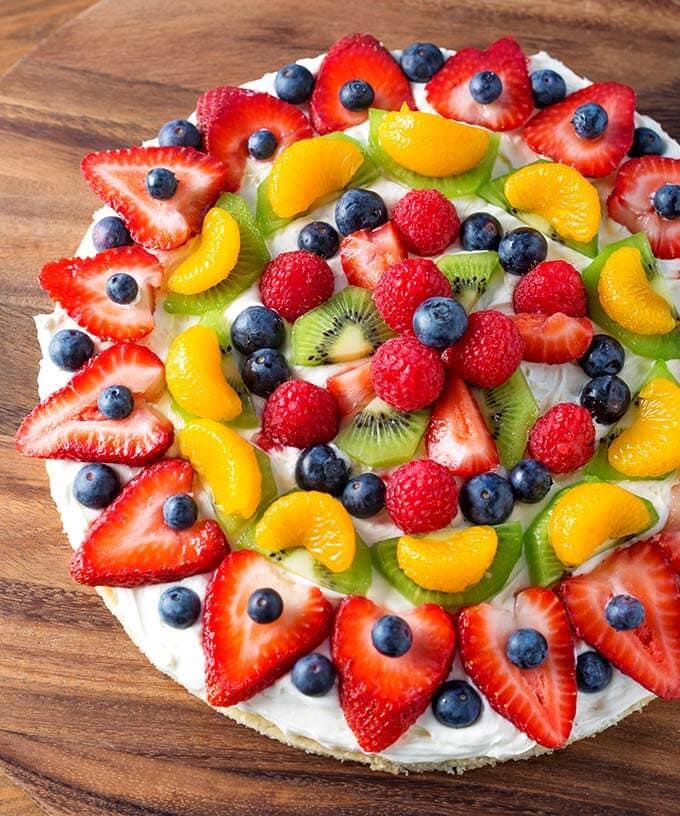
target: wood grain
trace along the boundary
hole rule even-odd
[[[601,816],[670,816],[678,812],[680,729],[680,704],[658,703],[597,738],[576,744],[559,755],[472,772],[459,779],[430,775],[395,778],[297,752],[224,720],[150,667],[92,593],[70,583],[66,571],[68,550],[47,491],[43,466],[14,455],[10,441],[18,422],[34,403],[38,353],[30,317],[50,305],[33,283],[40,262],[73,251],[96,202],[79,179],[78,161],[86,150],[137,143],[167,119],[190,112],[200,89],[221,82],[239,83],[290,60],[324,50],[337,37],[356,28],[371,31],[395,48],[423,38],[455,46],[482,45],[505,33],[515,33],[529,52],[544,47],[590,78],[631,82],[639,92],[639,108],[657,117],[671,134],[680,132],[677,44],[680,33],[680,6],[668,0],[655,2],[591,0],[587,3],[431,0],[316,2],[312,4],[259,0],[247,3],[201,0],[103,0],[42,44],[0,81],[0,244],[4,251],[0,274],[3,401],[0,408],[1,492],[0,624],[4,642],[0,654],[0,766],[25,785],[50,814],[190,816],[220,814],[332,814],[351,816],[380,811],[384,816],[480,814],[597,814]]]

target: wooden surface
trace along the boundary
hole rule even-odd
[[[52,814],[188,816],[222,814],[331,814],[354,816],[378,812],[385,816],[483,814],[592,814],[614,816],[677,815],[680,784],[680,705],[656,702],[615,729],[554,756],[477,771],[458,779],[432,775],[395,778],[297,752],[222,719],[155,670],[140,655],[92,592],[72,584],[67,576],[68,549],[48,494],[42,464],[17,457],[10,447],[14,429],[36,399],[35,372],[39,356],[30,317],[50,304],[33,283],[40,262],[73,251],[96,203],[79,178],[78,161],[86,151],[135,143],[155,132],[163,121],[190,112],[200,89],[221,82],[241,83],[294,58],[319,52],[347,31],[367,29],[395,48],[423,38],[454,46],[483,45],[504,33],[514,33],[529,52],[544,47],[590,78],[629,81],[639,92],[639,108],[658,118],[670,133],[680,133],[677,43],[680,35],[680,5],[670,0],[572,3],[480,0],[476,2],[321,0],[308,4],[265,0],[103,0],[48,39],[0,81],[0,292],[2,356],[0,566],[0,765]],[[42,5],[2,1],[1,20],[6,6],[34,6],[39,17]],[[24,800],[18,801],[6,816],[23,816]]]

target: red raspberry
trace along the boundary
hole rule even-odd
[[[513,304],[515,312],[519,312],[550,315],[560,312],[573,317],[583,317],[587,315],[587,293],[580,275],[572,265],[562,260],[553,260],[540,263],[518,282],[513,294]]]
[[[423,345],[415,337],[405,336],[389,340],[379,347],[371,361],[371,374],[374,391],[386,402],[399,410],[408,411],[420,410],[434,401],[442,390],[445,376],[443,365],[438,354],[432,349]]]
[[[314,253],[306,251],[283,252],[266,265],[261,278],[260,285],[262,300],[266,306],[276,311],[287,321],[292,322],[303,314],[325,302],[334,292],[334,276],[326,261]]]
[[[332,440],[337,433],[340,421],[338,408],[335,399],[327,390],[311,383],[300,380],[290,380],[279,385],[267,400],[263,411],[262,429],[266,438],[282,445],[302,448],[319,443],[326,443]]]
[[[418,255],[431,256],[442,253],[457,237],[460,223],[455,207],[442,193],[434,189],[417,190],[413,189],[401,198],[394,208],[392,219],[410,251]]]
[[[524,345],[520,332],[512,319],[496,310],[485,310],[471,313],[468,319],[468,327],[463,337],[446,351],[443,358],[451,370],[457,373],[466,381],[479,387],[486,388],[494,387],[506,382],[518,367],[523,355]]]
[[[529,452],[532,457],[539,460],[553,473],[571,473],[584,466],[594,454],[595,446],[595,429],[589,412],[581,406],[571,403],[559,403],[551,408],[537,420],[530,432],[528,442]]]
[[[397,468],[389,479],[386,492],[386,506],[392,521],[406,533],[423,533],[435,531],[447,526],[457,514],[458,490],[453,474],[445,467],[431,460],[413,460]]]
[[[431,260],[410,258],[399,262],[387,268],[380,278],[373,292],[373,298],[378,312],[390,328],[400,333],[413,334],[412,323],[413,315],[418,306],[426,299],[437,296],[451,297],[452,293],[449,281]]]

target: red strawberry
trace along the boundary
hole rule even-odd
[[[203,643],[206,656],[206,680],[208,701],[215,706],[229,706],[248,699],[269,686],[292,668],[297,659],[311,651],[321,643],[328,634],[332,624],[332,607],[318,588],[293,582],[266,558],[252,551],[242,549],[227,556],[217,570],[208,588],[204,606]],[[278,592],[283,602],[283,612],[279,618],[269,623],[258,623],[249,617],[247,610],[250,595],[260,588],[270,588]]]
[[[277,141],[277,153],[294,141],[313,136],[313,131],[304,113],[297,107],[266,93],[229,86],[212,88],[200,96],[197,105],[197,120],[208,151],[219,158],[225,165],[227,172],[226,190],[234,192],[240,187],[248,153],[247,144],[250,135],[259,129],[267,129],[273,133]]]
[[[451,667],[455,645],[455,631],[451,618],[436,604],[424,604],[401,616],[409,625],[413,638],[411,648],[400,657],[384,656],[373,646],[371,635],[373,625],[388,612],[367,598],[350,596],[343,599],[337,611],[332,638],[332,652],[338,675],[340,702],[347,722],[364,751],[378,752],[393,744],[417,719],[426,709],[436,688],[447,677]]]
[[[174,581],[214,569],[229,551],[229,546],[217,522],[211,519],[198,520],[187,530],[174,530],[164,523],[163,504],[169,498],[179,493],[191,493],[194,476],[193,469],[188,462],[178,459],[165,459],[141,471],[127,483],[119,495],[92,524],[82,545],[74,554],[70,566],[71,577],[80,584],[128,587]]]
[[[343,239],[340,246],[340,256],[343,270],[350,284],[370,289],[374,289],[383,273],[388,267],[406,258],[408,253],[401,237],[392,221],[388,222],[373,230],[364,229],[353,232]]]
[[[680,573],[680,484],[676,484],[671,489],[670,511],[666,524],[661,532],[649,539],[654,544],[659,547],[674,568],[676,572]]]
[[[514,612],[486,603],[464,609],[457,620],[461,654],[465,670],[486,697],[493,708],[536,742],[548,748],[563,747],[570,735],[576,708],[575,658],[568,619],[561,601],[550,589],[530,588],[519,593],[515,599]],[[545,661],[537,668],[523,669],[512,663],[506,655],[506,643],[510,634],[518,628],[531,628],[539,631],[547,641],[548,651]]]
[[[620,670],[657,695],[669,699],[680,699],[680,595],[675,574],[659,550],[649,542],[640,542],[628,548],[618,550],[589,572],[565,579],[557,589],[563,599],[573,626],[578,636],[596,649]],[[645,613],[643,621],[636,629],[620,631],[610,626],[605,617],[605,606],[612,597],[621,594],[631,595],[642,603]]]
[[[447,60],[443,67],[426,86],[427,101],[443,116],[498,131],[512,130],[522,125],[528,118],[534,108],[526,57],[513,37],[505,37],[491,44],[486,51],[468,47],[459,51]],[[501,95],[490,104],[480,104],[471,96],[469,84],[473,76],[482,71],[491,71],[500,78],[502,85]]]
[[[341,417],[352,416],[363,408],[375,395],[372,382],[370,360],[359,365],[341,372],[328,379],[326,386],[327,390],[335,397]]]
[[[646,156],[625,162],[619,170],[614,188],[607,201],[608,211],[611,218],[629,229],[633,233],[642,230],[646,232],[655,256],[664,259],[673,259],[680,258],[680,219],[668,219],[659,215],[654,207],[653,198],[656,191],[665,184],[680,184],[680,159],[668,158],[656,156]]]
[[[574,318],[558,312],[548,316],[537,314],[522,313],[515,315],[514,321],[520,332],[524,345],[523,359],[530,362],[550,364],[557,364],[575,361],[587,351],[593,336],[593,328],[589,318]]]
[[[611,173],[625,156],[632,143],[634,126],[635,92],[628,86],[613,82],[593,84],[569,95],[565,99],[542,110],[529,121],[523,131],[524,139],[534,152],[573,166],[583,174],[592,177],[602,177]],[[593,139],[581,138],[576,132],[572,124],[572,117],[576,109],[587,103],[596,103],[605,109],[608,119],[606,129],[600,137]]]
[[[97,195],[123,218],[127,228],[135,241],[150,249],[166,250],[176,248],[200,231],[204,215],[213,204],[221,192],[227,188],[228,176],[227,170],[219,159],[187,147],[134,147],[116,150],[107,150],[89,154],[81,161],[81,170],[88,184]],[[152,198],[146,188],[146,176],[151,169],[160,167],[170,170],[177,179],[177,190],[171,198],[163,200]]]
[[[429,458],[447,467],[456,475],[468,477],[494,469],[500,462],[496,447],[474,398],[462,379],[451,373],[447,379],[447,383],[442,394],[434,404],[425,438],[426,449]]]
[[[163,364],[150,349],[134,344],[117,344],[101,352],[76,373],[68,383],[35,407],[22,423],[15,436],[15,445],[20,452],[35,458],[56,458],[138,465],[147,463],[161,456],[173,441],[173,425],[140,400],[154,401],[162,394],[165,386]],[[102,417],[97,410],[97,399],[102,390],[115,384],[125,384],[137,398],[133,412],[125,419],[109,420]]]
[[[40,271],[38,279],[41,286],[75,320],[84,328],[104,340],[123,341],[139,340],[153,330],[154,289],[162,285],[163,269],[154,256],[137,246],[123,246],[109,249],[87,258],[67,258],[45,264]],[[136,300],[126,305],[116,303],[107,296],[106,288],[108,279],[115,274],[127,274],[133,277],[138,285],[140,294]]]
[[[341,39],[330,48],[320,67],[310,102],[310,113],[313,126],[321,134],[344,129],[362,123],[367,117],[367,111],[352,111],[344,107],[340,101],[340,90],[345,83],[354,79],[361,79],[368,83],[374,91],[373,107],[385,110],[398,110],[404,102],[414,109],[415,105],[409,82],[392,56],[375,38],[367,34],[354,34]]]

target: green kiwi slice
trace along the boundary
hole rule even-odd
[[[476,252],[463,252],[446,255],[437,260],[436,264],[449,281],[454,295],[465,309],[469,311],[488,288],[493,278],[500,269],[497,252],[492,251],[480,251]]]
[[[369,290],[359,287],[349,286],[336,293],[325,303],[304,314],[295,321],[291,334],[291,362],[296,365],[311,366],[351,361],[368,357],[386,340],[392,336],[392,332],[379,316]]]
[[[513,467],[522,457],[527,444],[528,435],[539,414],[538,407],[521,369],[517,369],[511,377],[503,384],[494,388],[484,389],[478,392],[481,397],[482,410],[498,450],[502,465],[507,469]]]
[[[374,566],[394,588],[415,605],[426,603],[436,603],[450,612],[454,612],[463,607],[483,602],[499,592],[505,585],[521,553],[522,547],[522,530],[519,522],[509,522],[495,527],[498,538],[498,547],[493,561],[484,577],[477,583],[460,592],[450,593],[425,589],[407,577],[399,565],[397,557],[398,538],[389,539],[375,544],[371,549]]]

